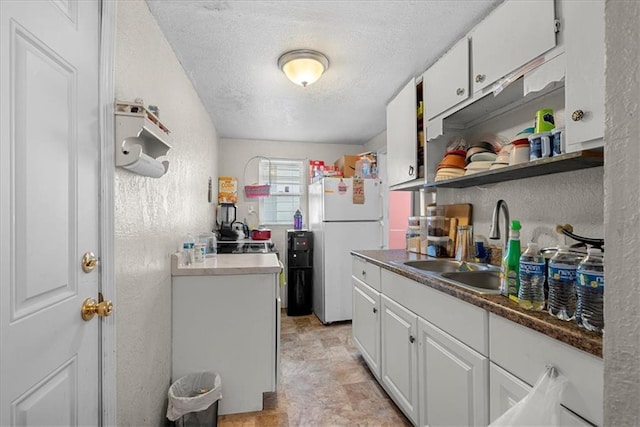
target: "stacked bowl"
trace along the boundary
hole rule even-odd
[[[461,177],[465,175],[466,157],[467,152],[464,150],[452,150],[448,151],[438,165],[436,174],[435,181],[439,181]]]
[[[496,159],[497,158],[494,143],[482,140],[472,144],[470,148],[467,150],[466,157],[467,166],[466,167],[465,175],[468,175],[488,170]]]

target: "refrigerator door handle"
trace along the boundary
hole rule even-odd
[[[380,249],[384,249],[384,228],[385,230],[384,224],[384,220],[381,219],[379,222],[380,226],[380,230],[379,237],[380,237],[379,244]]]

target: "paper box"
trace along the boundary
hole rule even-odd
[[[218,196],[218,203],[237,203],[238,199],[237,192],[237,180],[233,177],[223,176],[218,179],[219,183]]]
[[[337,169],[342,172],[344,177],[348,178],[354,176],[355,172],[356,161],[361,157],[358,155],[344,155],[335,161],[334,164]]]
[[[317,176],[322,176],[322,173],[325,167],[325,162],[321,160],[310,160],[309,163],[309,182],[314,182],[314,178],[319,177]]]

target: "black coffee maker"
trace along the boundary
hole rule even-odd
[[[233,225],[236,221],[236,206],[232,203],[223,203],[218,206],[217,217],[219,240],[233,241],[237,240],[238,236],[237,232],[234,229]]]

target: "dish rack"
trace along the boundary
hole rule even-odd
[[[269,165],[269,183],[265,184],[258,184],[246,185],[244,186],[245,196],[248,198],[253,198],[268,197],[270,194],[270,159],[266,157],[260,156],[251,157],[245,164],[243,175],[243,182],[247,182],[246,175],[247,167],[252,160],[257,159],[266,160]]]

